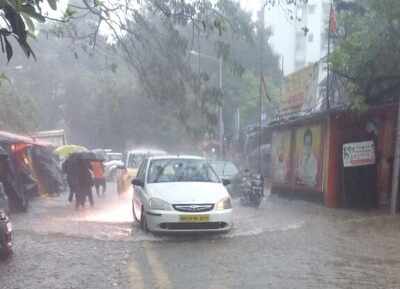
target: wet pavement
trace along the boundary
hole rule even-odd
[[[400,217],[392,217],[380,212],[362,212],[326,209],[319,205],[302,201],[292,201],[273,196],[268,197],[259,209],[245,208],[235,202],[235,226],[231,233],[220,235],[170,236],[156,236],[142,232],[137,225],[132,225],[132,215],[129,195],[120,198],[114,193],[109,193],[106,197],[96,199],[96,206],[76,212],[73,205],[66,202],[67,195],[56,198],[37,199],[32,204],[31,210],[26,214],[12,216],[15,233],[15,253],[10,260],[0,261],[0,288],[21,289],[66,288],[70,289],[135,288],[205,288],[209,289],[242,288],[400,288]]]

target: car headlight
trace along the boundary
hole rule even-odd
[[[216,210],[220,210],[231,209],[232,207],[232,202],[230,197],[226,197],[228,198],[225,198],[219,201],[216,205]]]
[[[166,211],[171,210],[171,207],[169,203],[161,199],[155,198],[151,198],[149,202],[149,206],[151,210],[164,210]]]

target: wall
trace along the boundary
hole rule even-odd
[[[272,175],[273,189],[294,192],[305,192],[319,195],[322,199],[324,184],[324,173],[323,173],[326,137],[326,124],[325,120],[321,119],[308,122],[298,123],[290,126],[282,127],[278,127],[273,130],[272,139]]]

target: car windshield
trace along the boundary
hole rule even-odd
[[[212,161],[214,162],[210,162],[210,164],[218,176],[222,177],[223,176],[233,176],[237,174],[238,172],[238,170],[236,166],[232,162],[218,161]]]
[[[158,159],[151,161],[148,173],[147,182],[150,183],[175,182],[220,182],[218,177],[210,166],[205,160],[199,159]]]

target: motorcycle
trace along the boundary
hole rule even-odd
[[[7,214],[9,210],[8,205],[8,200],[7,196],[4,191],[3,185],[0,181],[0,255],[4,256],[8,256],[11,254],[12,250],[12,226],[9,218]]]
[[[259,207],[264,197],[264,180],[261,174],[250,174],[248,171],[242,176],[240,188],[242,194],[240,200],[242,205],[246,206]]]
[[[0,254],[4,256],[9,256],[12,252],[12,226],[9,218],[5,212],[1,210],[0,213]]]

